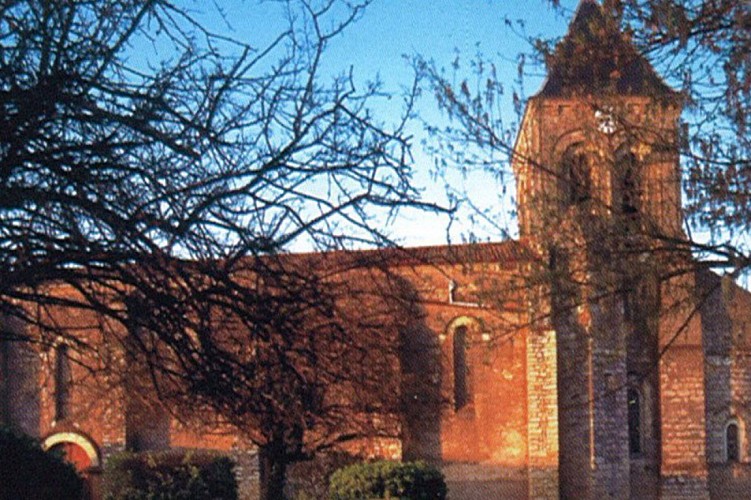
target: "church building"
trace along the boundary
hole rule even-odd
[[[450,500],[506,498],[564,499],[751,498],[751,294],[729,279],[716,275],[694,258],[683,228],[679,156],[681,95],[668,87],[596,0],[582,0],[568,31],[548,61],[548,76],[540,91],[528,100],[511,160],[516,182],[519,240],[504,242],[321,254],[320,259],[383,261],[411,289],[411,314],[399,335],[398,385],[403,403],[397,438],[372,440],[366,456],[427,461],[438,465],[446,476]],[[113,390],[100,373],[74,361],[79,354],[64,345],[39,351],[0,341],[0,422],[40,438],[46,448],[63,447],[77,467],[90,477],[93,497],[98,495],[101,468],[118,451],[174,448],[219,450],[235,458],[242,498],[258,498],[259,463],[256,448],[239,435],[184,427],[159,408],[134,410],[126,389]],[[79,311],[59,319],[91,342],[108,342],[95,325],[102,320]],[[20,331],[24,326],[5,321],[4,331]]]

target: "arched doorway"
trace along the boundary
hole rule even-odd
[[[101,496],[99,485],[101,470],[101,463],[98,448],[92,440],[78,433],[70,432],[60,432],[48,436],[42,443],[42,447],[46,450],[60,451],[67,461],[73,464],[84,479],[85,483],[84,488],[86,500],[98,500]]]
[[[59,452],[67,461],[72,463],[79,472],[83,472],[89,469],[91,465],[91,460],[82,447],[74,443],[67,442],[63,443],[58,443],[50,448],[51,451]]]

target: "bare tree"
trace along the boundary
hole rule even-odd
[[[364,262],[345,253],[247,259],[233,267],[231,282],[220,275],[197,273],[186,280],[184,293],[191,298],[165,310],[161,297],[140,295],[129,297],[130,339],[134,360],[150,372],[161,399],[172,404],[176,414],[188,422],[203,423],[200,416],[230,424],[261,449],[263,498],[283,498],[287,468],[293,463],[314,458],[322,452],[349,451],[353,456],[367,451],[369,444],[392,442],[400,436],[398,334],[408,320],[409,292],[382,267],[383,262],[376,253]]]
[[[204,30],[184,11],[164,2],[107,2],[99,4],[20,2],[3,8],[3,42],[2,247],[4,308],[17,290],[51,279],[78,278],[84,270],[115,271],[150,257],[197,259],[271,253],[304,236],[321,247],[337,246],[348,240],[385,241],[385,236],[370,222],[369,206],[390,209],[415,202],[415,192],[409,182],[409,153],[401,122],[390,130],[379,128],[369,115],[368,101],[375,89],[356,90],[350,74],[328,79],[319,72],[325,44],[356,18],[365,5],[355,4],[342,20],[326,19],[333,2],[317,5],[290,3],[305,18],[304,29],[293,25],[269,46],[258,50]],[[161,62],[132,63],[135,43],[156,43]]]
[[[590,430],[603,425],[595,416],[609,415],[629,430],[628,442],[601,426],[603,439],[625,458],[637,453],[660,471],[644,482],[656,485],[671,452],[669,443],[682,438],[654,430],[685,418],[670,395],[674,387],[665,375],[668,367],[680,365],[678,345],[690,352],[691,367],[704,378],[705,357],[717,346],[719,335],[710,324],[732,279],[749,271],[747,194],[749,78],[749,4],[744,2],[623,0],[609,1],[582,0],[565,37],[553,41],[528,36],[532,54],[520,55],[517,81],[499,81],[492,58],[476,57],[462,78],[461,60],[444,72],[436,63],[417,58],[416,69],[427,76],[438,103],[451,122],[443,128],[429,124],[440,166],[449,171],[481,169],[508,183],[515,176],[515,198],[506,197],[507,209],[516,208],[518,224],[495,226],[503,236],[520,236],[537,257],[519,283],[527,290],[531,326],[556,332],[560,495],[590,495],[580,472],[587,465],[575,444],[592,416]],[[691,403],[695,421],[706,425],[708,434],[715,431],[714,415],[728,415],[728,403],[716,401],[716,389],[706,382],[704,396]],[[537,93],[526,99],[524,84],[530,62],[544,63],[547,78]],[[645,425],[632,415],[643,407],[660,408]],[[480,214],[489,223],[505,220],[492,210]],[[730,278],[722,280],[706,270],[719,270]],[[588,457],[598,456],[594,437]],[[504,113],[507,105],[515,106],[516,116]],[[716,349],[730,360],[735,352]],[[472,203],[472,193],[457,193],[463,197]],[[727,316],[728,324],[746,320]],[[515,22],[507,25],[523,37]]]
[[[660,61],[659,71],[680,90],[686,106],[682,152],[688,201],[687,210],[695,227],[712,231],[719,244],[729,239],[735,242],[747,232],[749,220],[747,189],[750,146],[748,130],[749,108],[751,101],[751,39],[748,34],[751,23],[751,9],[747,3],[727,1],[635,1],[606,1],[606,7],[625,28],[642,52],[655,61]],[[746,244],[742,244],[728,255],[730,269],[747,266],[748,249]]]
[[[625,88],[612,88],[590,100],[592,111],[608,116],[611,126],[639,141],[652,134],[651,142],[662,141],[664,147],[679,151],[685,202],[680,208],[686,218],[679,250],[693,252],[705,263],[737,277],[747,271],[751,254],[746,240],[749,218],[746,190],[749,159],[748,122],[750,96],[749,43],[748,30],[751,14],[747,3],[728,1],[711,2],[701,1],[605,0],[601,6],[613,30],[621,31],[645,61],[651,61],[660,77],[639,91],[644,95],[657,97],[665,92],[665,84],[675,90],[674,99],[683,108],[677,137],[658,137],[655,129],[635,124],[625,109],[619,109],[612,98]],[[426,74],[439,105],[452,122],[443,129],[429,123],[428,130],[436,140],[433,149],[448,169],[485,170],[506,182],[510,180],[516,128],[521,120],[527,93],[526,78],[541,67],[550,74],[558,70],[554,63],[567,51],[569,76],[582,70],[603,81],[609,79],[617,64],[613,57],[616,40],[602,40],[601,45],[589,48],[599,52],[600,67],[588,70],[569,63],[577,59],[589,61],[591,55],[573,57],[572,47],[559,47],[559,40],[528,34],[523,30],[524,20],[506,20],[506,26],[513,36],[523,37],[529,44],[530,52],[517,55],[518,77],[513,81],[499,81],[496,62],[481,55],[471,61],[464,78],[459,58],[455,61],[450,72],[441,70],[435,63],[425,59],[416,58],[417,71]],[[496,214],[484,212],[478,215],[503,235],[515,234],[514,228],[506,226]],[[546,1],[568,19],[572,14],[556,0]],[[464,193],[455,193],[465,204],[472,205],[472,197]],[[512,105],[517,114],[509,116],[506,110]],[[541,169],[554,170],[553,165],[537,165]],[[592,130],[592,139],[600,132]]]
[[[387,353],[375,355],[385,318],[384,299],[373,300],[373,315],[351,312],[341,302],[343,285],[275,257],[298,240],[318,249],[341,248],[353,243],[383,244],[389,241],[377,221],[403,206],[434,207],[421,203],[411,183],[409,143],[405,130],[415,92],[404,96],[404,115],[388,128],[375,121],[369,107],[379,90],[374,84],[359,90],[351,74],[324,75],[321,69],[327,45],[358,17],[370,1],[338,3],[334,0],[282,2],[290,23],[267,47],[257,47],[208,30],[187,8],[163,0],[85,2],[28,0],[0,5],[0,276],[0,316],[16,317],[39,328],[4,333],[5,338],[49,344],[61,335],[76,348],[93,352],[98,348],[38,311],[47,307],[62,306],[96,311],[112,325],[112,339],[146,362],[163,396],[211,408],[268,452],[272,470],[266,497],[280,498],[286,463],[333,444],[384,431],[368,419],[376,402],[362,403],[356,395],[390,387],[363,376],[366,365],[386,363]],[[374,294],[350,284],[347,294]],[[53,294],[55,286],[76,293]],[[350,399],[330,395],[337,389]]]
[[[432,150],[444,171],[476,169],[492,173],[505,185],[516,177],[516,190],[503,188],[503,206],[516,208],[511,226],[493,210],[477,213],[504,237],[518,235],[538,253],[536,263],[522,280],[534,312],[529,321],[584,337],[583,325],[591,325],[590,308],[607,310],[620,302],[624,314],[608,320],[638,332],[655,331],[670,323],[672,330],[643,341],[650,351],[650,362],[632,369],[645,378],[652,377],[662,356],[688,330],[721,282],[706,288],[696,287],[704,270],[717,269],[735,279],[748,271],[749,255],[742,189],[747,139],[744,109],[748,104],[746,57],[748,6],[732,2],[599,2],[583,0],[565,38],[553,40],[527,36],[532,53],[520,55],[517,81],[499,81],[494,62],[478,55],[471,63],[468,77],[462,79],[459,59],[447,72],[425,58],[415,58],[415,69],[425,77],[450,123],[443,128],[428,124],[428,132],[435,140]],[[536,95],[524,100],[524,80],[530,62],[544,63],[548,77]],[[453,193],[471,207],[472,193]],[[507,22],[507,27],[519,36],[525,36],[516,23]],[[568,144],[563,136],[575,130],[578,138]],[[552,149],[559,138],[568,147],[560,151]],[[506,106],[513,105],[517,116],[508,117]],[[638,358],[635,347],[628,347],[631,358]],[[550,107],[535,106],[548,98]],[[688,194],[688,203],[682,202],[682,191]]]

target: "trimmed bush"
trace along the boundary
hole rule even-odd
[[[80,500],[83,488],[83,482],[73,466],[56,453],[44,451],[37,440],[14,432],[4,427],[0,427],[0,500]]]
[[[110,458],[106,465],[104,473],[105,498],[110,500],[237,500],[237,483],[233,472],[234,464],[229,458],[215,453],[170,450],[165,452],[121,453]]]
[[[357,500],[379,498],[409,500],[442,500],[446,498],[447,489],[442,473],[436,468],[423,462],[410,462],[404,463],[388,461],[380,461],[369,463],[360,463],[340,469],[331,476],[329,490],[329,500]]]

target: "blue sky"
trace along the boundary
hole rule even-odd
[[[333,74],[352,69],[356,81],[363,82],[379,77],[387,92],[397,93],[412,81],[413,71],[403,56],[419,55],[434,62],[439,67],[449,67],[457,55],[465,62],[479,52],[496,63],[500,79],[511,87],[517,75],[517,55],[530,47],[505,24],[505,19],[524,20],[526,34],[550,37],[563,36],[579,0],[562,0],[563,13],[553,10],[546,0],[375,0],[358,21],[331,43],[326,53],[323,67]],[[415,183],[423,189],[425,200],[444,202],[447,182],[460,192],[470,193],[473,204],[488,212],[500,228],[515,228],[508,196],[498,197],[504,188],[498,179],[486,174],[463,175],[449,172],[447,179],[435,179],[430,176],[433,159],[421,149],[420,141],[424,136],[420,126],[413,126]],[[498,227],[477,220],[466,202],[450,226],[447,217],[407,211],[394,220],[384,221],[384,229],[402,244],[411,246],[475,240],[497,240],[505,237]],[[210,23],[219,31],[223,31],[255,47],[262,47],[286,26],[281,2],[250,0],[218,0],[217,5],[225,12],[225,20],[212,15]],[[432,97],[425,94],[418,105],[421,115],[435,124],[442,120]],[[381,120],[388,122],[399,109],[399,98],[377,103],[375,110]],[[539,71],[525,79],[524,92],[529,96],[538,90],[543,76]],[[189,4],[200,13],[212,13],[212,8],[198,2]],[[509,122],[515,118],[510,101],[505,108]],[[512,178],[505,177],[506,191],[513,190]]]
[[[401,56],[417,54],[434,61],[440,67],[448,67],[458,55],[465,62],[479,52],[496,63],[501,81],[507,81],[509,88],[516,78],[518,53],[530,50],[525,41],[505,26],[505,19],[524,19],[526,32],[531,35],[562,36],[578,1],[563,2],[563,6],[569,9],[569,15],[565,18],[551,9],[545,0],[376,0],[360,21],[332,49],[330,55],[339,60],[348,60],[357,73],[372,74],[378,72],[386,85],[394,90],[411,79],[411,70]],[[475,206],[491,215],[498,227],[483,222],[466,202],[449,228],[446,217],[429,217],[424,214],[405,212],[393,222],[393,233],[407,245],[441,244],[447,241],[458,242],[474,239],[494,241],[503,237],[502,229],[514,229],[508,196],[499,196],[503,189],[498,178],[478,172],[465,176],[456,172],[447,179],[432,181],[429,177],[433,159],[422,152],[418,142],[415,153],[417,183],[426,187],[426,197],[443,199],[445,182],[450,182],[459,193],[466,192]],[[426,94],[420,104],[420,112],[434,123],[441,120],[432,97]],[[539,73],[526,79],[524,91],[528,94],[536,92],[543,76]],[[515,115],[508,100],[505,120],[513,120]],[[512,178],[506,176],[507,189],[513,190]]]

